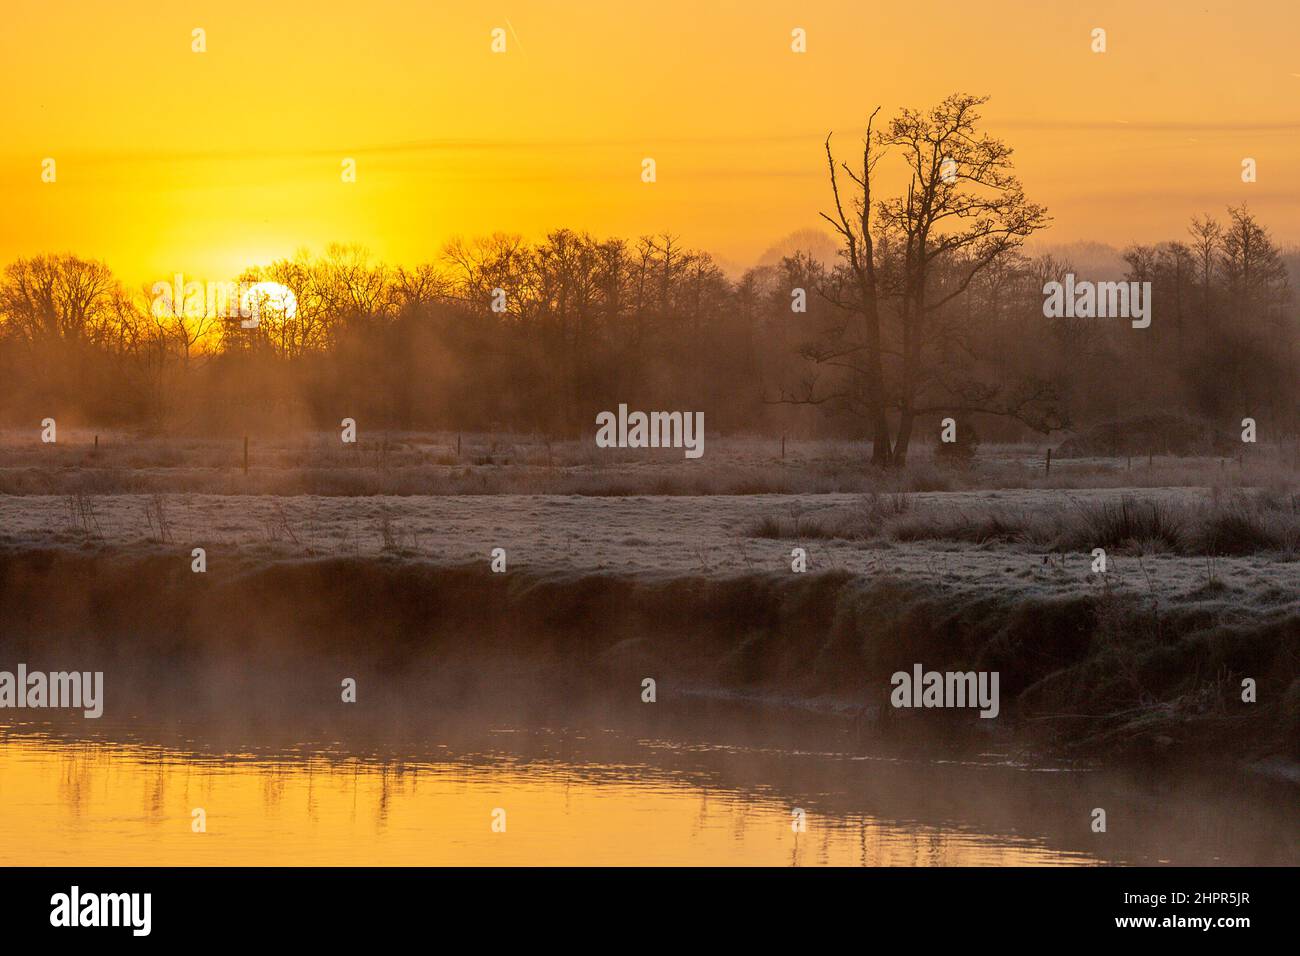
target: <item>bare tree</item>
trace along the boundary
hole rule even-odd
[[[1288,282],[1287,270],[1280,251],[1264,228],[1244,205],[1229,209],[1229,222],[1222,237],[1220,266],[1234,305],[1247,318],[1263,320],[1273,317],[1276,308],[1285,301]]]
[[[836,166],[828,134],[825,147],[835,209],[834,215],[820,213],[841,236],[843,264],[834,282],[819,291],[851,316],[844,324],[833,326],[822,343],[805,346],[804,355],[815,362],[852,373],[844,390],[816,397],[815,380],[807,381],[801,401],[818,404],[835,399],[865,406],[873,438],[872,463],[885,468],[891,461],[890,429],[886,413],[882,328],[872,220],[873,200],[871,192],[873,172],[883,153],[873,141],[876,108],[868,118],[859,168],[855,171],[842,161],[840,167],[858,191],[846,212],[840,189]]]
[[[822,214],[841,238],[841,263],[822,293],[850,318],[827,328],[820,340],[804,347],[804,355],[816,364],[843,372],[829,391],[819,389],[815,379],[805,382],[801,392],[781,396],[783,401],[817,404],[833,401],[862,409],[873,438],[872,463],[880,466],[905,465],[916,417],[938,413],[1009,415],[1044,431],[1061,425],[1053,390],[1047,383],[1026,381],[1008,389],[972,375],[979,344],[972,333],[971,312],[954,308],[979,276],[1008,257],[1049,221],[1044,208],[1028,201],[1012,169],[1010,147],[975,128],[983,98],[956,93],[927,113],[904,109],[881,136],[873,129],[878,109],[869,116],[859,165],[837,164],[828,138],[825,146],[835,212]],[[906,194],[881,201],[872,194],[876,165],[890,150],[899,152],[909,173]],[[839,176],[848,178],[847,199]]]
[[[6,268],[0,287],[0,309],[7,318],[10,328],[25,338],[29,344],[92,344],[111,333],[112,320],[115,314],[115,297],[121,289],[107,265],[99,261],[85,260],[73,255],[44,255],[15,261]]]
[[[1201,292],[1201,320],[1208,325],[1211,315],[1213,278],[1223,236],[1221,225],[1208,214],[1203,218],[1193,217],[1189,232],[1192,237],[1191,251],[1196,263],[1200,278]]]

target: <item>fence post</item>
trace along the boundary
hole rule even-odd
[[[1046,450],[1045,469],[1045,475],[1050,475],[1051,459],[1052,451],[1050,447]]]

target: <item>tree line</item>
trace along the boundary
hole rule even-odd
[[[1293,435],[1297,428],[1296,321],[1285,255],[1246,205],[1192,219],[1185,237],[1124,250],[1128,280],[1153,283],[1153,325],[1139,331],[1116,319],[1046,319],[1042,286],[1075,270],[1070,262],[1025,253],[1025,242],[1049,226],[1047,211],[1026,197],[1006,144],[978,129],[980,98],[957,94],[928,111],[905,110],[878,127],[874,112],[850,163],[826,142],[827,220],[840,246],[836,256],[801,249],[731,280],[710,256],[666,234],[624,241],[559,228],[536,243],[506,233],[449,242],[431,261],[414,267],[384,265],[356,246],[338,245],[247,270],[240,281],[278,283],[293,291],[297,309],[263,308],[255,325],[191,299],[184,309],[160,308],[155,288],[127,289],[103,262],[64,253],[11,261],[0,279],[0,416],[14,424],[50,417],[155,430],[255,430],[261,425],[332,427],[348,416],[370,428],[508,430],[566,437],[590,433],[597,413],[618,406],[704,412],[710,431],[850,436],[871,439],[876,465],[905,465],[910,444],[948,415],[985,436],[1007,439],[1164,409],[1224,422],[1250,415]],[[876,170],[883,161],[902,166],[906,188],[884,196]]]

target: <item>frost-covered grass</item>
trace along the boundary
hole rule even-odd
[[[1100,548],[1124,553],[1214,555],[1239,555],[1276,551],[1281,557],[1294,559],[1300,551],[1300,494],[1265,490],[1223,492],[1213,490],[1208,495],[1189,492],[1183,495],[1137,491],[1105,496],[1082,493],[1060,493],[1054,500],[1013,494],[990,496],[971,503],[939,500],[915,509],[908,495],[865,495],[859,505],[821,515],[765,516],[750,530],[755,536],[768,538],[883,539],[905,542],[966,542],[980,545],[1023,544],[1053,552],[1084,551]]]
[[[192,547],[206,547],[211,564],[235,554],[270,557],[370,557],[453,565],[486,563],[493,548],[505,548],[509,567],[560,575],[619,574],[716,578],[736,574],[791,575],[792,550],[806,548],[809,572],[837,571],[867,578],[913,579],[963,591],[1033,595],[1072,594],[1106,588],[1252,607],[1272,607],[1295,598],[1300,568],[1293,550],[1274,549],[1211,555],[1122,538],[1123,521],[1105,537],[1089,537],[1092,520],[1134,509],[1181,516],[1208,516],[1202,529],[1215,527],[1239,511],[1267,514],[1272,500],[1258,494],[1246,505],[1205,490],[1061,492],[1043,489],[1008,492],[952,492],[876,497],[840,494],[793,496],[552,496],[290,497],[210,495],[0,496],[0,544],[10,547],[162,547],[187,564]],[[1092,547],[1108,548],[1107,575],[1092,573]],[[1007,534],[986,534],[996,520]],[[1063,531],[1079,536],[1065,546]]]

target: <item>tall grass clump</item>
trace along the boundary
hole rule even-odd
[[[1226,502],[1214,504],[1207,512],[1197,534],[1198,551],[1212,555],[1240,555],[1266,551],[1277,551],[1293,557],[1300,551],[1300,495],[1279,496],[1265,491],[1253,495],[1238,495]]]
[[[1126,495],[1118,501],[1101,501],[1076,505],[1077,510],[1073,519],[1065,521],[1058,546],[1073,550],[1086,550],[1097,547],[1111,549],[1136,548],[1154,550],[1184,551],[1188,542],[1188,517],[1184,508],[1159,499],[1140,501]]]

